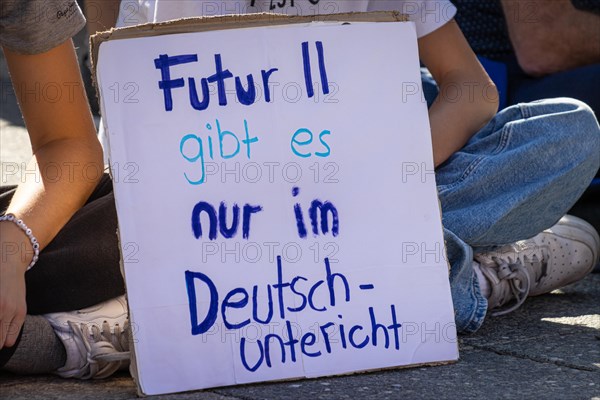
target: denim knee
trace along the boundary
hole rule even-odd
[[[555,140],[554,144],[564,149],[564,153],[569,154],[570,162],[581,174],[581,178],[591,180],[600,167],[600,127],[593,111],[588,105],[581,101],[570,98],[554,98],[520,105],[526,118],[539,117],[549,117],[550,125],[553,129],[548,132],[541,132],[541,134],[553,136]]]
[[[600,167],[600,127],[597,119],[592,109],[585,103],[576,99],[566,98],[561,98],[557,100],[563,101],[568,109],[567,113],[572,113],[576,122],[577,123],[566,125],[565,134],[570,136],[569,144],[577,146],[578,150],[575,154],[579,154],[582,171],[591,180]]]
[[[572,100],[577,102],[579,107],[578,110],[580,120],[581,119],[583,127],[580,132],[582,144],[582,154],[587,154],[594,170],[597,171],[600,167],[600,126],[596,116],[591,108],[586,104],[576,100]]]

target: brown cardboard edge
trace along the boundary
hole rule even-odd
[[[296,24],[314,22],[399,22],[408,21],[408,16],[395,11],[376,11],[374,12],[357,12],[334,14],[324,14],[305,16],[291,16],[283,14],[267,13],[243,14],[237,14],[217,16],[186,18],[157,23],[150,23],[121,28],[114,28],[108,31],[100,32],[90,37],[90,46],[92,79],[98,98],[100,93],[97,86],[96,71],[99,49],[102,43],[110,40],[114,40],[156,36],[172,34],[200,32],[219,30]]]
[[[134,343],[135,339],[133,333],[135,331],[135,327],[131,323],[129,303],[127,296],[128,291],[127,288],[127,280],[125,277],[125,271],[124,252],[121,246],[121,240],[120,225],[117,217],[117,228],[115,233],[118,241],[119,255],[119,264],[120,270],[125,286],[125,294],[127,301],[127,307],[129,327],[128,342],[130,358],[129,366],[128,370],[135,384],[138,397],[148,397],[142,392],[139,380],[137,368],[137,361],[134,349]],[[109,163],[109,174],[112,182],[114,179],[112,164]],[[115,203],[117,201],[115,197]]]

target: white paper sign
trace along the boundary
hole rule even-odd
[[[416,36],[413,23],[317,23],[170,35],[107,41],[100,46],[98,76],[110,152],[140,388],[147,395],[261,381],[328,375],[457,359],[458,353],[435,180],[427,108],[421,97]]]

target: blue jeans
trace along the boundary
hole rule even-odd
[[[570,208],[586,189],[600,166],[600,127],[591,109],[579,100],[559,98],[512,106],[501,111],[461,149],[437,169],[436,176],[443,217],[444,230],[449,262],[451,266],[450,279],[457,328],[460,333],[474,333],[483,323],[487,309],[487,301],[482,295],[472,265],[474,252],[532,237],[556,223]],[[424,92],[428,98],[435,90],[434,83],[424,75]]]

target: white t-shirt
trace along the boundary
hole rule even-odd
[[[452,19],[456,13],[456,7],[448,0],[310,0],[222,0],[218,1],[196,0],[122,0],[118,26],[128,26],[141,23],[152,22],[158,22],[187,17],[207,16],[261,12],[270,12],[285,13],[291,15],[304,15],[327,14],[347,12],[381,11],[396,10],[409,16],[411,21],[415,22],[418,37],[424,36],[434,31]]]

